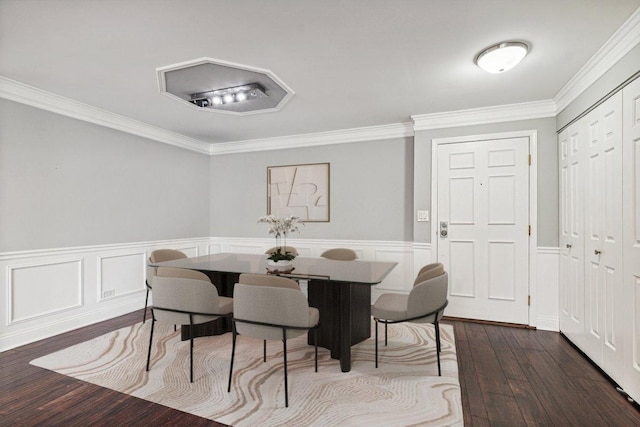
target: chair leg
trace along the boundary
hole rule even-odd
[[[434,323],[435,328],[436,342],[437,357],[438,371],[438,375],[441,376],[441,364],[440,360],[441,344],[440,337],[439,322],[436,320]]]
[[[266,340],[263,340],[263,362],[266,362],[267,342]]]
[[[228,390],[226,391],[230,392],[231,385],[232,379],[233,365],[235,352],[236,344],[236,340],[237,334],[235,326],[235,322],[233,322],[232,325],[232,352],[230,366],[229,377],[228,386]]]
[[[377,319],[373,319],[375,320],[375,368],[378,368],[378,325],[379,323]]]
[[[150,359],[152,343],[154,330],[155,320],[153,317],[153,310],[152,313],[152,322],[151,327],[149,344],[147,362],[146,367],[146,371],[149,371],[150,367]]]
[[[388,344],[388,323],[386,322],[384,323],[385,327],[385,348]]]
[[[285,407],[288,407],[288,388],[287,367],[287,355],[286,334],[286,330],[287,329],[283,328],[283,347],[284,369],[284,375],[285,397]]]
[[[149,293],[149,289],[147,286],[146,293],[145,304],[144,308],[143,317],[143,323],[147,322],[146,321],[146,315],[148,304]]]
[[[190,315],[190,382],[193,383],[193,357],[194,337],[194,333],[193,326],[192,315]]]

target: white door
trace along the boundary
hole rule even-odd
[[[623,89],[623,161],[624,185],[623,189],[624,265],[623,298],[620,305],[625,322],[624,327],[624,382],[620,382],[624,389],[638,402],[640,401],[640,78]]]
[[[559,278],[560,296],[559,294],[560,311],[559,316],[560,330],[582,349],[584,345],[584,196],[584,187],[583,172],[585,152],[585,128],[583,122],[579,121],[566,129],[559,135],[559,178],[560,182],[559,197],[559,226],[560,230],[559,243],[560,247]]]
[[[519,137],[441,144],[437,145],[437,220],[441,230],[437,239],[437,259],[444,264],[449,274],[449,305],[446,312],[449,316],[523,324],[529,324],[528,298],[529,294],[529,137]]]
[[[622,93],[619,92],[592,111],[584,118],[586,134],[586,151],[587,155],[585,188],[585,260],[586,264],[585,281],[585,353],[606,370],[616,381],[620,381],[623,361],[621,349],[622,337],[621,309],[617,306],[622,299],[622,111]]]

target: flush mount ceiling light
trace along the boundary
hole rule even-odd
[[[271,71],[254,67],[211,58],[200,58],[194,60],[162,67],[156,69],[160,92],[188,106],[204,113],[220,113],[236,115],[245,115],[279,111],[294,96],[294,92]]]
[[[521,42],[509,41],[511,42],[502,42],[487,48],[480,52],[476,57],[474,61],[480,68],[490,73],[501,73],[509,70],[516,66],[526,55],[528,51],[528,45]]]

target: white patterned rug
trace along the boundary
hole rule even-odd
[[[437,426],[459,426],[463,424],[460,389],[452,326],[441,325],[442,353],[442,376],[438,377],[433,325],[407,324],[389,325],[389,346],[384,348],[382,324],[378,370],[374,366],[374,339],[370,338],[352,348],[352,371],[342,373],[338,361],[330,358],[329,351],[320,347],[318,373],[313,372],[313,346],[306,345],[306,336],[288,341],[289,391],[289,407],[285,409],[283,377],[282,342],[269,341],[266,364],[262,359],[262,341],[238,336],[231,394],[226,391],[231,350],[231,334],[197,338],[194,347],[194,383],[189,383],[189,341],[180,341],[179,332],[156,323],[150,373],[145,371],[150,325],[149,321],[118,330],[32,361],[31,364],[101,386],[222,423],[235,426],[403,426],[414,425]]]

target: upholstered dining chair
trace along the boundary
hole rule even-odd
[[[321,257],[334,260],[349,261],[356,260],[358,257],[355,251],[351,249],[345,248],[335,248],[324,251],[321,255]]]
[[[193,382],[193,349],[194,345],[193,330],[194,325],[208,322],[224,317],[230,317],[233,312],[233,298],[219,296],[216,288],[207,278],[202,280],[183,277],[165,277],[158,275],[153,278],[152,282],[154,297],[153,305],[151,306],[152,320],[147,360],[146,371],[150,370],[150,359],[155,325],[157,321],[170,324],[189,325],[190,329],[190,382]],[[159,274],[168,273],[159,268]]]
[[[317,373],[317,329],[319,325],[319,311],[315,308],[309,306],[305,295],[298,289],[298,285],[292,280],[281,277],[265,275],[241,275],[239,282],[234,287],[234,303],[232,351],[229,375],[228,393],[231,389],[236,343],[238,334],[263,340],[280,339],[283,343],[285,406],[288,407],[287,344],[287,340],[303,335],[310,330],[314,330],[315,350],[315,369]]]
[[[292,255],[297,257],[299,254],[296,248],[292,246],[285,246],[281,247],[273,247],[264,252],[269,255],[276,253],[279,249],[284,254],[289,253]]]
[[[178,250],[170,249],[159,249],[152,252],[149,258],[149,262],[153,263],[173,260],[187,258],[187,255]],[[151,285],[152,279],[156,274],[156,267],[147,266],[147,277],[145,282],[146,288],[146,292],[145,305],[143,313],[143,323],[146,323],[146,317],[148,304],[149,294],[152,289]]]
[[[441,376],[441,367],[440,358],[441,346],[439,324],[448,303],[447,297],[448,293],[448,276],[441,263],[424,271],[416,277],[413,287],[409,294],[385,293],[379,297],[372,307],[372,314],[376,323],[375,340],[375,367],[378,368],[378,325],[382,322],[385,326],[385,346],[387,346],[387,324],[406,322],[421,323],[433,323],[435,328],[438,375]]]

